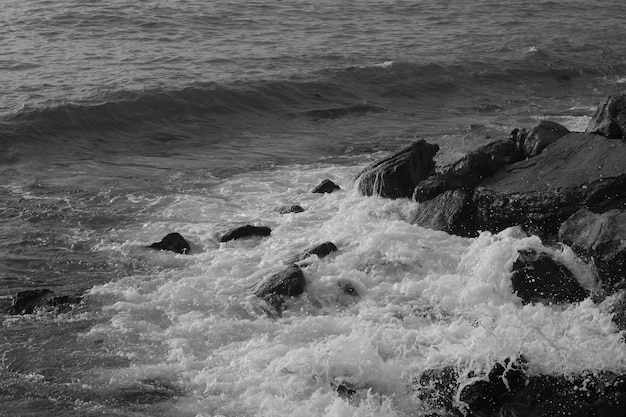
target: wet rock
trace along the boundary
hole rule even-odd
[[[420,182],[415,188],[412,197],[413,200],[417,202],[424,202],[432,199],[443,193],[447,190],[447,184],[444,176],[439,174],[438,175],[434,175]]]
[[[149,248],[159,250],[168,250],[176,253],[183,254],[189,254],[190,250],[190,246],[188,242],[183,238],[183,236],[176,232],[167,234],[160,242],[153,243],[147,247]]]
[[[348,399],[353,396],[356,392],[356,388],[352,382],[339,378],[334,378],[330,380],[330,384],[334,391],[336,391],[340,398]]]
[[[619,330],[626,330],[626,292],[622,292],[611,306],[610,311],[612,315],[612,321],[615,323]]]
[[[605,292],[610,294],[625,287],[626,283],[626,210],[613,210],[600,214],[592,212],[586,209],[581,209],[568,218],[561,226],[559,230],[559,240],[573,248],[579,256],[593,259]]]
[[[285,308],[285,301],[282,295],[274,293],[271,293],[264,296],[263,299],[265,302],[267,307],[265,311],[268,316],[272,318],[278,318],[282,317],[282,314]]]
[[[437,144],[430,144],[422,139],[388,157],[369,165],[357,176],[356,180],[358,191],[363,195],[369,196],[376,195],[388,198],[407,198],[412,196],[416,186],[423,180],[434,174],[435,164],[433,158],[440,148]]]
[[[446,183],[446,189],[453,189],[462,188],[468,190],[472,190],[484,179],[492,176],[501,169],[506,166],[522,159],[522,155],[518,152],[515,141],[508,139],[497,140],[468,153],[457,161],[441,169],[441,178],[444,178]]]
[[[328,179],[324,179],[321,183],[312,190],[312,193],[331,193],[335,191],[340,190],[340,187],[332,181]]]
[[[622,139],[626,138],[626,94],[608,95],[599,105],[595,113],[589,123],[586,129],[586,133],[597,133],[611,139]]]
[[[474,219],[474,214],[475,210],[472,202],[471,193],[462,189],[457,189],[447,191],[430,200],[420,203],[409,215],[407,219],[409,223],[418,225],[432,229],[444,231],[448,233],[467,237],[477,235]]]
[[[264,226],[260,226],[246,225],[244,226],[238,227],[230,230],[220,235],[219,240],[221,242],[227,242],[233,240],[249,237],[258,236],[269,236],[271,233],[271,228]]]
[[[459,387],[458,380],[458,373],[451,365],[440,369],[429,369],[424,371],[419,378],[417,387],[418,398],[429,406],[435,409],[439,409],[452,410],[453,400],[455,394]]]
[[[287,296],[298,296],[304,292],[305,283],[305,278],[302,269],[298,266],[294,264],[281,271],[265,278],[258,283],[253,290],[253,292],[257,297],[264,298],[272,294],[275,294]]]
[[[332,242],[329,241],[312,247],[307,249],[302,253],[296,256],[293,262],[297,262],[305,259],[311,256],[315,255],[322,258],[337,250],[336,245]]]
[[[581,208],[586,207],[595,212],[602,212],[622,207],[626,199],[626,166],[623,162],[626,158],[626,142],[607,139],[599,135],[580,133],[569,133],[546,149],[538,156],[506,166],[493,176],[482,181],[473,193],[473,200],[477,210],[476,220],[479,229],[496,233],[508,227],[520,225],[526,230],[543,237],[555,236],[562,222]]]
[[[603,396],[593,404],[597,416],[602,417],[626,417],[626,394],[619,392],[612,392]]]
[[[82,297],[73,295],[65,295],[55,296],[53,291],[48,289],[37,289],[33,290],[19,291],[13,299],[12,306],[10,312],[12,314],[32,314],[39,310],[55,310],[60,313],[69,311],[74,305],[78,304],[82,301]]]
[[[516,141],[517,147],[523,157],[530,157],[538,155],[547,147],[570,132],[567,128],[555,122],[544,120],[529,131],[525,129],[517,130],[512,131],[512,136]]]
[[[513,287],[513,292],[519,296],[524,304],[533,303],[553,303],[557,304],[583,301],[589,294],[578,282],[569,269],[556,261],[545,252],[538,253],[532,249],[520,251],[518,259],[514,262],[511,279]]]
[[[282,206],[277,208],[276,211],[281,214],[296,213],[304,212],[306,210],[299,205],[289,205],[287,206]]]
[[[493,412],[503,405],[509,402],[513,398],[514,394],[525,386],[527,369],[527,362],[522,356],[515,360],[507,359],[494,365],[488,374],[486,380],[479,380],[462,388],[460,394],[459,399],[467,405],[472,412]]]

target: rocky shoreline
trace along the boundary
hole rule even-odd
[[[417,206],[406,219],[410,223],[464,237],[473,237],[484,231],[496,233],[510,227],[519,227],[528,234],[538,235],[546,245],[567,245],[587,264],[593,266],[598,282],[596,289],[583,288],[568,268],[545,252],[521,251],[511,271],[512,288],[524,304],[535,303],[562,305],[591,298],[599,304],[611,296],[614,323],[620,331],[626,330],[626,94],[606,97],[584,132],[572,132],[555,122],[543,121],[531,130],[515,129],[509,137],[494,141],[442,167],[437,167],[434,160],[440,146],[421,140],[365,168],[355,179],[355,186],[362,195],[412,199]],[[460,386],[457,371],[451,368],[425,370],[414,381],[413,388],[424,403],[454,415],[501,416],[626,416],[626,376],[592,370],[579,376],[529,375],[526,358],[504,358],[483,375],[469,376],[474,382]],[[286,261],[283,269],[262,279],[251,291],[265,303],[268,317],[281,317],[286,297],[299,297],[306,289],[306,277],[301,267],[310,256],[325,257],[338,249],[332,241],[313,246]],[[14,299],[10,314],[29,314],[41,309],[54,309],[62,313],[82,301],[81,295],[58,296],[46,288],[19,292]],[[173,232],[146,248],[187,255],[194,249],[180,234]],[[218,237],[221,243],[243,238],[264,238],[272,234],[268,226],[244,225],[225,232]],[[340,396],[349,398],[357,390],[348,383],[330,381]],[[351,297],[359,296],[353,284],[344,280],[339,283],[337,290]],[[341,189],[338,185],[326,180],[311,192],[330,193]],[[278,213],[295,215],[305,210],[299,204],[277,208]]]

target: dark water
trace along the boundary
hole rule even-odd
[[[626,82],[626,7],[621,0],[564,1],[419,1],[143,2],[8,1],[0,9],[0,274],[0,307],[9,308],[11,295],[23,289],[50,288],[59,294],[85,294],[85,302],[69,313],[0,317],[0,414],[23,416],[175,416],[252,415],[407,416],[425,412],[410,383],[424,369],[452,364],[459,369],[488,369],[494,360],[523,353],[538,372],[575,372],[585,369],[625,370],[626,354],[607,312],[589,302],[562,310],[541,306],[524,306],[510,293],[508,275],[517,249],[543,246],[537,238],[518,238],[513,232],[463,239],[409,225],[401,220],[412,203],[359,197],[351,189],[352,177],[367,163],[420,137],[442,145],[441,159],[547,118],[582,131],[599,100],[610,92],[623,90]],[[324,240],[334,240],[341,249],[333,258],[316,260],[306,267],[307,294],[290,305],[281,320],[270,320],[248,288],[298,250]],[[232,224],[267,224],[273,228],[272,238],[220,245],[215,236]],[[176,230],[192,241],[191,257],[148,251],[143,247]],[[594,285],[588,269],[565,248],[558,253],[586,286]],[[358,387],[358,400],[349,403],[336,395],[329,381],[348,379]],[[342,192],[320,198],[308,192],[325,177],[342,184]],[[354,301],[337,292],[337,282],[351,281],[363,296]],[[299,203],[308,209],[299,216],[275,214],[276,205]]]

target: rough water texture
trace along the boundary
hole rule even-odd
[[[140,417],[277,416],[414,416],[462,404],[441,385],[442,402],[430,403],[416,384],[440,368],[457,376],[457,394],[508,358],[525,357],[529,380],[544,374],[556,381],[585,372],[625,373],[626,357],[622,333],[611,319],[611,298],[597,305],[591,298],[567,305],[526,304],[512,291],[511,272],[520,251],[545,252],[565,266],[586,292],[598,285],[589,265],[567,246],[553,247],[514,228],[465,238],[406,223],[417,204],[407,197],[394,200],[361,196],[354,188],[353,177],[373,162],[420,139],[441,147],[434,160],[440,169],[468,152],[546,119],[581,133],[604,96],[623,90],[626,82],[625,9],[622,0],[421,2],[383,1],[185,1],[5,1],[0,8],[0,171],[0,413],[15,416],[129,416]],[[253,291],[258,282],[282,269],[286,262],[322,242],[332,242],[338,249],[325,257],[311,256],[297,262],[305,278],[304,293],[276,300],[257,297]],[[80,301],[20,315],[9,314],[14,294],[39,288]],[[244,224],[271,227],[271,235],[220,242],[220,234]],[[146,248],[174,231],[185,237],[191,249],[185,254]],[[341,187],[330,194],[310,193],[325,178]],[[297,205],[305,209],[279,213],[277,208]]]

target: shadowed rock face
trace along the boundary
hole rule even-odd
[[[556,234],[562,222],[581,208],[585,207],[597,212],[623,207],[626,197],[626,142],[607,139],[599,135],[580,133],[570,133],[554,143],[538,156],[506,166],[495,175],[483,181],[474,191],[473,200],[477,209],[477,222],[479,229],[497,232],[514,225],[522,225],[525,229],[542,237],[548,237]]]
[[[336,245],[332,242],[329,241],[309,248],[304,251],[293,259],[292,263],[300,261],[310,257],[311,256],[315,255],[322,258],[337,250]]]
[[[340,187],[332,181],[327,179],[325,179],[317,186],[312,190],[312,193],[326,194],[331,193],[335,191],[340,190]]]
[[[569,269],[554,260],[546,253],[538,253],[533,250],[519,251],[519,257],[513,265],[513,274],[511,278],[513,290],[522,300],[524,304],[539,302],[549,304],[553,303],[557,304],[583,301],[589,294],[577,281]]]
[[[61,313],[69,311],[73,305],[79,304],[82,300],[82,297],[71,295],[64,295],[56,296],[52,290],[46,289],[37,289],[33,290],[19,291],[13,299],[12,307],[9,312],[12,314],[32,314],[39,310],[55,310]]]
[[[567,128],[555,122],[544,120],[529,131],[526,131],[526,129],[516,130],[512,133],[513,138],[517,141],[517,146],[523,157],[531,157],[540,154],[545,148],[570,132]]]
[[[261,298],[265,298],[273,294],[288,296],[298,296],[304,292],[305,282],[305,278],[303,272],[300,267],[294,264],[279,272],[265,278],[257,284],[253,291],[256,296]]]
[[[471,193],[462,189],[449,190],[427,201],[421,202],[417,208],[409,215],[408,222],[432,229],[444,231],[451,234],[455,234],[461,236],[472,236],[476,234],[471,196]]]
[[[407,198],[412,196],[415,188],[419,182],[427,178],[434,173],[435,165],[433,158],[440,148],[437,144],[430,144],[423,140],[419,140],[408,147],[380,161],[374,163],[364,169],[356,178],[357,186],[360,193],[367,196],[376,195],[389,198]]]
[[[586,129],[586,133],[597,133],[611,139],[626,139],[626,94],[620,94],[607,96],[603,102],[601,102]]]
[[[600,214],[594,213],[586,209],[581,209],[565,221],[559,229],[559,241],[571,246],[580,257],[592,258],[597,269],[599,278],[603,284],[603,289],[609,294],[623,288],[626,283],[626,210],[613,210]]]

